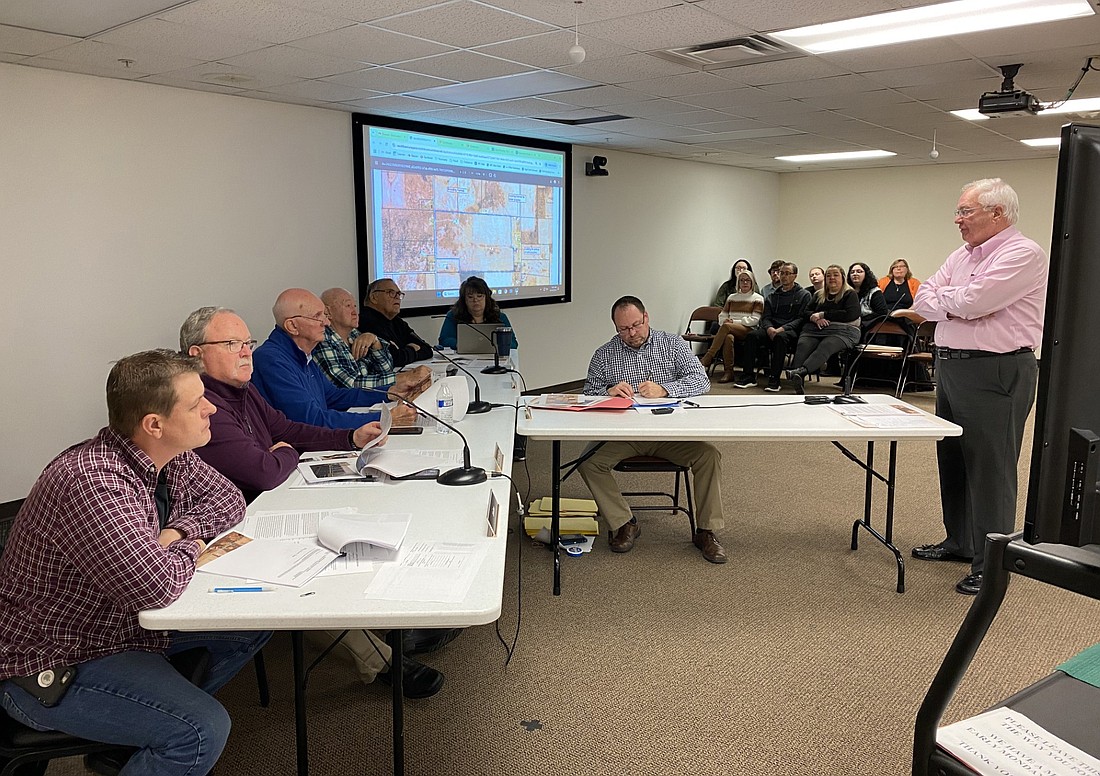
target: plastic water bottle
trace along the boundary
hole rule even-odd
[[[453,419],[453,406],[454,398],[447,382],[445,380],[441,382],[439,390],[437,394],[437,416],[442,422],[437,423],[437,432],[441,434],[450,434],[452,430],[443,423],[451,423]]]

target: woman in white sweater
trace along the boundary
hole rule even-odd
[[[719,328],[709,349],[700,359],[705,369],[710,367],[718,353],[721,352],[724,366],[724,374],[717,382],[724,383],[732,382],[734,378],[734,343],[744,340],[752,329],[758,325],[764,310],[764,301],[762,296],[754,290],[755,280],[751,272],[743,271],[737,277],[737,292],[728,296],[718,320]]]

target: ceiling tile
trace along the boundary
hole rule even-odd
[[[983,63],[974,59],[963,60],[922,66],[878,71],[866,73],[865,78],[883,86],[898,88],[973,79],[983,79],[996,78],[998,74]]]
[[[473,81],[513,74],[530,70],[527,66],[498,59],[469,51],[460,50],[421,59],[413,60],[401,63],[398,69],[461,82]]]
[[[702,72],[691,72],[683,74],[630,82],[626,88],[659,97],[677,97],[687,95],[725,91],[740,85],[710,73]]]
[[[533,35],[552,30],[550,25],[467,0],[456,1],[375,22],[377,27],[422,37],[448,45],[465,48]]]
[[[80,38],[26,29],[4,25],[0,25],[0,52],[25,56],[32,56],[45,53],[79,41]]]
[[[751,33],[750,29],[704,11],[691,4],[682,4],[595,23],[581,24],[579,28],[581,32],[639,51],[646,51],[708,43]]]
[[[254,0],[198,0],[179,5],[157,15],[161,19],[271,43],[281,43],[348,26],[350,21],[343,18],[323,16],[303,9]]]
[[[280,0],[283,5],[304,9],[318,14],[337,17],[359,22],[366,22],[438,4],[442,0],[347,0]]]
[[[268,88],[263,90],[276,94],[301,97],[321,102],[334,102],[349,101],[382,95],[378,92],[368,91],[347,86],[319,80],[305,80]]]
[[[476,47],[478,52],[538,67],[550,68],[568,65],[571,61],[567,53],[574,44],[575,37],[572,31],[559,30],[519,39]],[[632,54],[632,50],[598,38],[584,35],[579,37],[579,42],[586,52],[586,61],[593,61]]]
[[[323,80],[357,88],[389,93],[397,94],[454,83],[453,81],[384,67],[370,67],[363,70],[325,77]]]
[[[522,98],[478,105],[481,109],[511,116],[537,117],[551,115],[573,110],[575,106],[543,98]]]
[[[166,21],[155,18],[149,18],[94,36],[95,40],[105,43],[149,51],[161,54],[201,60],[217,60],[262,48],[266,45],[257,40]]]
[[[84,0],[5,0],[0,6],[0,24],[84,38],[163,10],[175,4],[180,0],[117,0],[113,2],[88,2]]]
[[[252,69],[247,70],[239,67],[222,63],[204,63],[196,66],[164,73],[159,76],[151,76],[141,80],[174,85],[189,82],[198,85],[218,85],[232,88],[236,90],[262,91],[270,88],[301,80],[293,76],[281,73],[268,72]]]
[[[152,74],[182,69],[201,64],[201,60],[185,58],[164,53],[135,49],[131,47],[113,45],[93,40],[83,40],[29,60],[34,63],[43,58],[94,67],[101,73],[118,71],[115,77],[136,78]]]
[[[557,68],[557,70],[589,80],[610,84],[627,83],[665,76],[694,72],[693,68],[674,63],[641,53],[636,53],[612,59],[589,62]]]
[[[571,0],[479,0],[485,4],[548,23],[572,28],[575,18],[582,24],[606,20],[677,5],[684,0],[590,0],[577,8]]]
[[[732,89],[725,92],[684,96],[681,101],[695,106],[736,112],[737,108],[746,105],[753,105],[762,103],[783,101],[786,97],[755,88],[746,88]]]
[[[842,75],[794,82],[773,84],[761,87],[764,91],[790,98],[800,99],[808,97],[817,97],[833,94],[855,94],[878,90],[881,86],[861,76],[853,74]]]
[[[637,93],[621,87],[606,85],[580,90],[545,95],[550,99],[577,106],[611,106],[637,101]]]
[[[446,46],[412,37],[386,31],[366,25],[355,25],[297,40],[293,43],[294,47],[316,52],[339,58],[357,60],[379,65],[391,64],[396,62],[424,57],[453,50]]]
[[[717,70],[713,71],[716,76],[748,85],[758,86],[779,83],[803,81],[847,74],[846,69],[815,57],[801,56],[793,58],[764,63],[751,64]]]
[[[304,78],[319,78],[362,69],[364,63],[349,59],[342,59],[301,49],[288,45],[278,45],[269,47],[238,56],[220,60],[226,63],[235,65],[245,70],[253,68],[263,71],[280,72]]]
[[[973,56],[970,52],[951,40],[942,38],[826,54],[820,55],[821,59],[834,65],[856,73],[871,72],[907,66],[911,67],[965,59]]]

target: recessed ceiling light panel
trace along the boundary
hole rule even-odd
[[[819,54],[865,48],[963,34],[973,32],[1034,24],[1049,21],[1087,16],[1094,14],[1089,0],[955,0],[951,2],[940,3],[771,33],[771,37],[814,54]]]
[[[896,156],[896,153],[883,150],[869,150],[865,151],[841,152],[783,156],[775,157],[776,160],[798,163],[809,162],[824,162],[881,158]]]

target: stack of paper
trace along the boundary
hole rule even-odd
[[[600,531],[595,517],[597,510],[595,502],[590,499],[562,498],[560,502],[560,532],[565,533],[574,533],[590,535],[598,535]],[[531,502],[528,515],[525,519],[525,529],[529,536],[534,536],[541,529],[550,529],[552,510],[552,497],[544,497]]]

